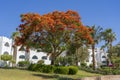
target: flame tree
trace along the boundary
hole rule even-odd
[[[54,61],[61,53],[62,52],[67,49],[70,44],[74,42],[79,42],[84,40],[86,42],[90,44],[93,41],[90,34],[92,30],[84,26],[80,20],[81,19],[78,13],[74,11],[70,10],[69,10],[65,12],[55,11],[47,14],[41,15],[40,15],[36,13],[32,13],[22,14],[21,17],[21,22],[23,22],[19,25],[18,30],[20,34],[20,36],[16,38],[15,43],[15,44],[19,46],[21,45],[21,47],[25,46],[27,51],[29,51],[30,48],[39,48],[43,51],[46,51],[51,58],[51,64],[54,64]]]

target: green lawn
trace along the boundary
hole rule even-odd
[[[64,79],[65,80],[65,78],[69,78],[76,79],[83,77],[90,76],[98,76],[101,74],[94,74],[83,71],[79,71],[76,75],[66,75],[52,74],[48,74],[36,72],[27,71],[27,70],[12,69],[0,69],[0,80],[63,80]]]

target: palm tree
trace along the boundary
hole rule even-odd
[[[93,31],[93,33],[91,34],[94,41],[92,45],[91,44],[92,50],[93,62],[93,70],[95,70],[95,64],[96,66],[95,57],[95,52],[94,54],[96,44],[98,44],[101,40],[102,34],[101,36],[103,28],[99,27],[101,26],[96,27],[95,25],[91,27]],[[89,26],[88,25],[88,27],[89,27]]]
[[[110,54],[109,55],[110,59],[112,55],[112,43],[115,39],[116,41],[116,34],[111,30],[113,29],[107,29],[101,34],[103,35],[103,39],[105,42],[104,48],[105,47],[107,47],[109,51]]]
[[[13,32],[11,37],[13,41],[12,43],[13,49],[13,60],[15,61],[16,60],[17,52],[17,47],[14,43],[15,40],[18,35],[19,37],[19,32]]]

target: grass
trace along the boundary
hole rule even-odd
[[[0,80],[66,80],[67,78],[67,80],[71,79],[69,80],[73,79],[77,79],[82,77],[95,76],[100,76],[100,74],[96,74],[90,73],[83,71],[79,70],[77,74],[75,75],[67,75],[53,74],[41,73],[37,72],[33,72],[25,70],[13,69],[0,69]]]

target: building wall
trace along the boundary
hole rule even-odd
[[[11,52],[12,46],[12,39],[10,39],[6,37],[0,37],[0,55],[8,53],[10,55],[12,55],[12,50]]]
[[[49,58],[45,52],[37,52],[37,50],[31,49],[29,53],[28,53],[25,51],[21,51],[19,50],[20,46],[18,47],[17,48],[16,62],[17,65],[19,61],[23,61],[28,60],[32,63],[36,63],[40,60],[44,60],[44,63],[48,65],[49,64],[52,62],[49,60]],[[2,55],[8,53],[9,55],[13,55],[13,50],[14,52],[12,45],[12,39],[10,39],[6,37],[1,36],[0,39],[0,55]],[[4,63],[3,65],[4,61],[0,61],[0,66],[4,66]],[[41,57],[47,57],[45,58],[41,59],[43,58]]]
[[[19,48],[18,46],[17,50],[18,48],[16,57],[17,59],[16,60],[16,64],[20,61],[22,61],[29,60],[31,64],[32,63],[36,63],[40,60],[43,60],[46,65],[49,65],[51,62],[49,58],[50,57],[46,55],[48,54],[44,52],[38,52],[38,51],[34,49],[30,49],[30,52],[27,53],[26,51],[19,51],[20,46]],[[46,57],[46,59],[44,59],[42,58]]]
[[[20,61],[25,61],[25,51],[19,51],[19,48],[21,47],[17,47],[17,51],[16,58],[16,64]]]
[[[22,51],[19,50],[20,47],[17,47],[16,63],[16,64],[20,61],[28,60],[32,63],[36,63],[40,60],[44,60],[45,65],[46,64],[50,64],[51,62],[49,58],[50,57],[46,55],[48,54],[44,52],[38,52],[37,50],[33,49],[31,49],[29,53],[25,52],[24,50]],[[9,55],[13,55],[12,41],[13,40],[6,37],[0,37],[0,55],[5,54],[3,53],[8,52]],[[105,51],[98,48],[96,48],[94,52],[95,52],[95,56],[96,66],[97,67],[100,65],[106,65],[107,53],[105,53]],[[92,64],[92,49],[88,49],[89,55],[88,60],[86,62],[88,66],[91,64]],[[66,54],[65,50],[62,54],[64,54],[61,56],[65,56],[65,52]],[[6,46],[6,45],[7,42],[7,45],[10,45],[8,46]]]
[[[46,55],[48,54],[44,52],[39,52],[36,50],[30,50],[30,51],[29,55],[30,53],[29,57],[29,61],[32,63],[36,63],[40,60],[43,60],[46,65],[51,64],[51,62],[49,58],[50,57]],[[35,58],[36,57],[38,58]]]
[[[96,48],[94,52],[95,54],[95,61],[96,65],[94,66],[99,67],[101,65],[106,65],[107,63],[106,64],[107,56],[108,52],[107,54],[104,50],[99,49],[101,48]],[[88,61],[86,61],[87,65],[88,66],[93,63],[92,53],[92,49],[88,49],[89,55]]]
[[[7,54],[12,55],[12,39],[6,38],[8,37],[0,36],[0,55]],[[7,64],[5,62],[1,60],[1,57],[0,60],[0,67],[3,67]],[[8,63],[8,62],[7,61],[7,63]]]

